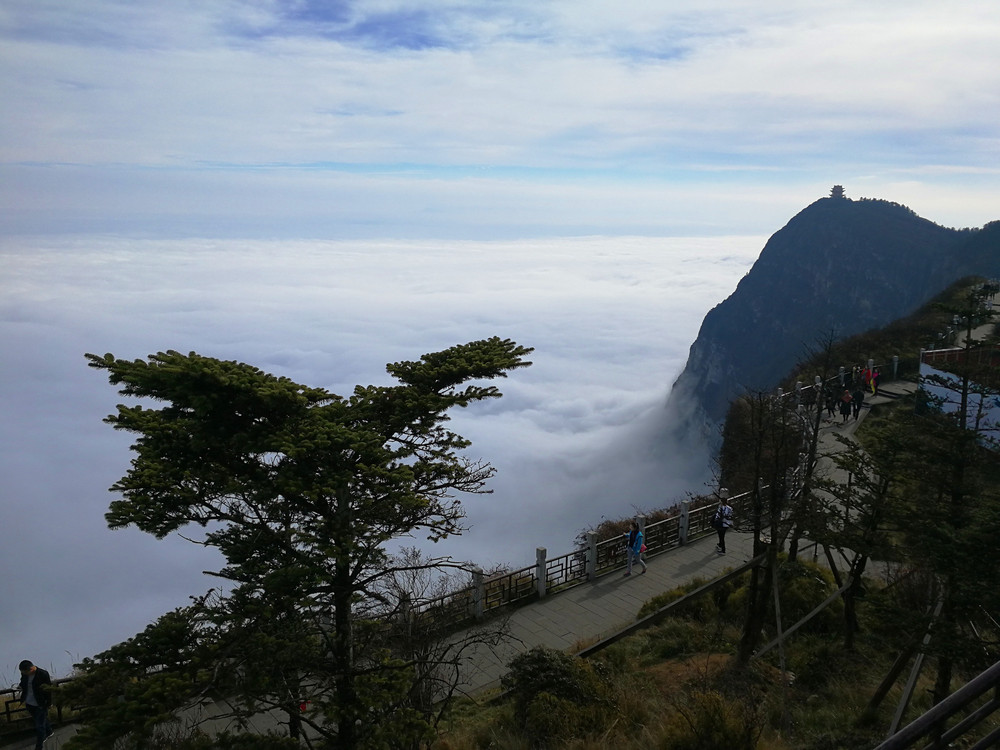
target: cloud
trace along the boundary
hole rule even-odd
[[[213,585],[200,572],[215,567],[215,557],[178,539],[159,542],[134,530],[108,531],[104,522],[111,484],[127,471],[131,438],[101,422],[123,398],[83,361],[84,351],[135,358],[172,348],[245,362],[343,395],[359,383],[389,383],[384,365],[477,338],[499,334],[536,348],[533,366],[498,383],[506,397],[455,413],[452,428],[474,441],[469,456],[493,462],[498,471],[491,496],[466,498],[470,533],[432,548],[432,552],[480,561],[528,564],[537,545],[568,552],[577,532],[601,519],[668,501],[702,479],[700,467],[675,467],[659,436],[666,397],[706,309],[727,295],[764,244],[759,237],[669,240],[637,237],[490,242],[280,242],[222,240],[146,241],[96,237],[59,240],[7,240],[0,245],[5,291],[0,306],[0,344],[7,353],[0,368],[0,474],[5,476],[0,563],[14,574],[4,579],[0,670],[28,657],[66,673],[71,659],[95,653],[137,632],[149,621]]]
[[[0,16],[0,97],[8,104],[0,128],[0,179],[6,210],[0,232],[121,232],[146,236],[433,236],[479,238],[577,234],[765,234],[835,183],[871,189],[867,196],[906,201],[889,192],[905,174],[925,203],[915,209],[946,225],[977,226],[995,218],[996,171],[964,183],[948,176],[994,163],[998,116],[1000,10],[989,4],[910,3],[905,10],[850,1],[836,6],[731,2],[612,6],[601,3],[358,2],[354,3],[89,3],[85,14],[61,3],[14,0]]]
[[[2,395],[3,528],[10,539],[42,545],[44,562],[4,582],[0,667],[66,650],[82,656],[114,643],[203,587],[203,561],[188,547],[103,528],[106,489],[127,467],[127,440],[100,423],[118,397],[82,364],[83,351],[139,357],[168,347],[237,359],[339,392],[384,376],[383,364],[480,336],[501,334],[537,348],[536,366],[505,383],[506,398],[455,418],[480,453],[498,466],[494,496],[468,502],[472,531],[449,548],[459,557],[496,547],[520,558],[538,544],[557,550],[598,517],[651,506],[702,479],[705,467],[659,452],[667,387],[680,370],[703,313],[727,294],[768,236],[808,203],[842,183],[850,196],[893,199],[946,226],[977,226],[996,218],[998,122],[1000,6],[990,3],[881,5],[852,0],[834,5],[737,0],[661,3],[550,2],[233,0],[215,3],[94,0],[85,7],[52,0],[7,0],[0,11],[0,204]],[[20,546],[4,547],[6,569],[22,571]],[[26,625],[19,613],[36,607],[39,615]]]
[[[820,149],[878,131],[896,135],[920,128],[959,135],[971,124],[994,130],[998,68],[994,44],[1000,13],[979,2],[954,8],[926,3],[911,4],[905,12],[856,3],[806,9],[782,3],[762,13],[737,4],[609,11],[600,4],[508,4],[502,13],[480,3],[344,4],[321,8],[313,3],[257,5],[252,35],[233,34],[230,26],[247,23],[247,6],[141,5],[141,12],[105,2],[88,9],[88,19],[16,3],[7,27],[5,99],[19,102],[4,153],[10,160],[189,165],[209,161],[246,164],[318,162],[535,165],[575,168],[591,160],[627,170],[686,161],[709,162],[733,152],[784,162],[789,147]],[[884,143],[856,155],[882,163]],[[919,157],[903,140],[888,150]],[[65,29],[55,38],[37,41],[45,29]],[[73,81],[77,91],[60,90],[59,81]]]

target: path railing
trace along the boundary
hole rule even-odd
[[[953,742],[971,731],[1000,708],[1000,661],[992,666],[919,717],[906,727],[895,733],[878,746],[875,750],[903,750],[916,747],[924,747],[928,739],[932,739],[927,748],[951,748]],[[984,749],[1000,745],[1000,728],[996,728],[975,744],[973,748]],[[992,689],[995,694],[975,711],[967,713],[969,707]],[[964,714],[964,718],[951,728],[945,730],[946,721],[959,714]]]
[[[471,569],[472,581],[469,586],[414,606],[417,613],[451,625],[470,619],[480,619],[490,612],[509,605],[528,602],[595,579],[600,576],[623,568],[626,563],[625,539],[619,536],[599,541],[595,532],[587,532],[587,546],[550,558],[545,548],[536,548],[536,564],[513,571],[487,576],[480,569]],[[678,512],[661,520],[647,524],[644,516],[635,519],[643,533],[647,556],[659,554],[676,548],[714,532],[710,522],[717,506],[714,500],[706,499],[700,502],[685,501],[680,504]],[[751,492],[730,497],[735,516],[740,518],[749,511]]]
[[[477,568],[470,569],[472,581],[469,586],[416,606],[416,612],[437,618],[451,625],[471,619],[480,619],[490,612],[509,605],[528,602],[595,579],[626,566],[625,542],[620,536],[598,541],[594,532],[587,532],[585,547],[550,558],[545,548],[537,548],[535,564],[510,572],[487,576]],[[701,502],[683,501],[678,512],[659,521],[647,524],[643,516],[636,517],[649,555],[661,554],[714,532],[710,523],[716,507],[715,500],[706,499]],[[824,380],[817,375],[813,384],[797,383],[791,391],[778,390],[776,397],[785,408],[796,411],[803,407],[815,407],[817,397],[824,398],[830,393],[838,394],[846,387],[850,387],[864,367],[852,368],[840,367],[836,374]],[[872,359],[865,364],[868,371],[878,370],[885,382],[899,378],[899,356],[894,356],[886,365],[876,365]],[[747,518],[752,492],[747,492],[730,498],[736,518]]]
[[[17,731],[21,729],[30,729],[32,725],[32,719],[25,706],[19,699],[20,693],[19,686],[0,690],[0,744],[4,744],[3,737],[7,731]],[[77,710],[76,707],[65,707],[59,698],[54,698],[50,711],[50,720],[58,724],[65,720],[69,714]],[[52,680],[52,685],[57,686],[69,682],[73,678],[60,678]]]

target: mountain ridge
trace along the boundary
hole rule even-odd
[[[920,216],[903,205],[879,199],[827,197],[810,204],[769,238],[756,262],[728,298],[709,311],[690,349],[687,363],[674,384],[667,402],[679,431],[700,436],[713,450],[719,447],[719,427],[732,400],[746,390],[769,391],[801,360],[811,345],[827,334],[842,338],[883,326],[912,312],[956,280],[968,275],[1000,276],[1000,222],[992,222],[979,229],[948,229]]]

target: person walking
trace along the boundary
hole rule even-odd
[[[20,686],[21,694],[20,699],[25,705],[33,720],[36,737],[35,750],[42,750],[43,743],[54,734],[48,719],[48,709],[51,703],[51,697],[50,693],[51,681],[49,673],[45,670],[37,667],[29,660],[25,660],[19,663],[19,670],[21,674]]]
[[[835,416],[837,404],[837,399],[832,389],[827,388],[825,394],[827,415],[832,423]]]
[[[627,564],[627,569],[624,576],[630,576],[632,571],[633,563],[637,561],[641,565],[643,575],[647,570],[647,565],[642,559],[641,554],[644,546],[643,541],[643,534],[639,527],[638,522],[633,520],[630,531],[625,535],[627,538],[626,544]]]
[[[716,546],[716,552],[723,556],[726,552],[726,545],[725,538],[727,530],[731,527],[733,520],[733,510],[728,501],[727,497],[723,496],[711,523],[717,532],[719,542]]]
[[[859,416],[865,397],[864,390],[859,384],[851,395],[852,395],[851,404],[855,421],[858,420]]]
[[[850,393],[846,388],[841,396],[839,405],[840,409],[840,413],[842,418],[842,424],[846,424],[852,411],[852,405],[851,407],[852,398]]]

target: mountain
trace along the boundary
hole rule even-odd
[[[706,315],[684,369],[673,386],[668,404],[674,425],[693,439],[692,430],[713,448],[718,446],[718,429],[732,400],[746,390],[771,390],[827,333],[842,338],[883,326],[910,313],[957,279],[970,275],[1000,277],[1000,222],[993,222],[980,229],[949,229],[922,218],[903,205],[874,199],[850,200],[835,189],[833,197],[820,199],[799,213],[769,239],[756,262],[731,295]]]

